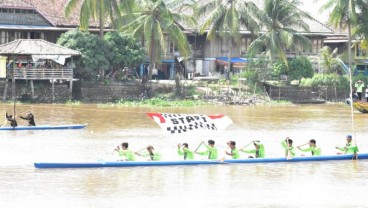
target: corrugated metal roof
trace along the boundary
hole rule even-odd
[[[78,51],[67,48],[53,43],[51,43],[41,39],[20,39],[4,44],[0,45],[0,55],[66,55],[77,56],[82,54]]]

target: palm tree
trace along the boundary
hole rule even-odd
[[[321,10],[331,10],[330,14],[329,21],[332,24],[337,28],[337,27],[345,29],[347,26],[348,34],[348,65],[349,69],[350,91],[350,100],[352,101],[352,93],[353,89],[352,82],[352,69],[351,71],[352,63],[351,49],[352,43],[351,44],[352,34],[352,28],[357,22],[357,10],[361,5],[365,4],[364,0],[328,0],[328,2],[321,7]],[[352,126],[352,130],[354,133],[354,118],[353,107],[353,103],[354,102],[350,102],[351,113],[352,123],[351,121]]]
[[[339,70],[339,63],[337,59],[338,48],[336,48],[332,51],[330,47],[326,46],[325,46],[321,49],[320,54],[320,64],[324,70],[323,72],[326,73],[334,73],[338,74],[342,71]]]
[[[245,28],[252,32],[252,33],[256,33],[259,29],[258,25],[254,18],[254,16],[258,10],[258,8],[253,1],[245,0],[209,0],[204,2],[198,1],[199,5],[196,14],[198,18],[205,17],[199,28],[199,33],[204,34],[207,30],[207,39],[211,40],[218,36],[219,36],[223,39],[228,41],[228,68],[230,71],[231,56],[232,46],[233,42],[239,42],[240,38],[239,30]]]
[[[194,25],[195,23],[194,19],[183,13],[183,9],[192,1],[188,0],[137,0],[136,3],[141,6],[133,13],[133,21],[122,27],[121,29],[127,33],[138,38],[143,38],[146,42],[146,48],[149,55],[149,70],[148,79],[152,79],[152,71],[156,62],[161,62],[162,55],[166,52],[166,44],[165,36],[167,35],[178,49],[183,57],[188,57],[190,52],[190,47],[189,43],[180,23],[184,22],[190,25]]]
[[[305,20],[311,18],[308,14],[298,9],[298,6],[301,4],[299,0],[265,0],[263,10],[259,14],[259,21],[265,32],[261,32],[261,35],[255,40],[254,40],[250,46],[250,51],[261,51],[265,50],[266,55],[273,61],[277,57],[279,58],[288,66],[287,62],[286,51],[290,49],[294,51],[300,50],[300,48],[309,49],[311,45],[311,41],[300,33],[302,32],[309,31],[309,27]]]
[[[347,27],[348,33],[348,65],[351,72],[352,61],[351,50],[352,43],[351,45],[352,33],[352,26],[357,23],[357,10],[358,6],[363,4],[363,0],[329,0],[321,7],[321,11],[331,10],[330,12],[330,16],[328,21],[332,24],[337,28],[346,29]]]
[[[64,9],[65,16],[68,18],[71,14],[73,10],[80,6],[80,29],[84,31],[88,30],[91,19],[99,22],[99,34],[102,39],[103,37],[106,17],[109,17],[112,24],[115,23],[114,19],[121,16],[121,12],[127,12],[131,11],[134,6],[135,0],[68,0],[68,1]]]

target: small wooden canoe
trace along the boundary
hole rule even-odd
[[[353,103],[353,107],[357,110],[362,113],[368,113],[368,103],[366,102],[358,101]]]

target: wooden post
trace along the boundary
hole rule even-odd
[[[30,80],[31,90],[31,94],[33,100],[34,98],[34,87],[33,80]]]
[[[8,82],[10,80],[6,79],[5,86],[3,94],[3,100],[5,101],[7,96]]]
[[[52,79],[52,101],[54,104],[55,98],[55,92],[54,85],[55,87],[54,79]]]
[[[73,84],[73,80],[70,80],[69,89],[69,99],[72,99],[72,92]]]

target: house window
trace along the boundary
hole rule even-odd
[[[241,53],[247,53],[247,51],[252,42],[251,38],[247,37],[242,37],[241,40]]]
[[[172,41],[170,41],[170,39],[167,35],[166,40],[167,48],[166,49],[166,53],[173,53],[174,51],[174,45]]]
[[[357,43],[359,44],[356,44],[356,56],[359,57],[364,57],[368,54],[367,53],[366,49],[364,49],[361,47],[361,43]]]
[[[221,51],[224,52],[228,52],[228,47],[229,49],[228,45],[228,41],[223,39],[221,39]]]
[[[8,33],[5,31],[1,31],[0,34],[0,43],[3,44],[9,42],[7,41],[7,37]]]

